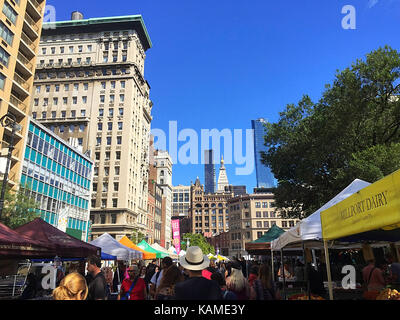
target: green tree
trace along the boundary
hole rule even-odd
[[[189,246],[196,246],[200,247],[204,254],[206,255],[210,253],[214,255],[215,253],[215,248],[207,242],[206,238],[203,235],[199,234],[186,233],[185,235],[184,233],[181,243],[181,250],[187,250],[187,242],[189,239]]]
[[[4,201],[4,206],[0,222],[4,224],[13,229],[18,227],[33,220],[39,216],[38,211],[39,213],[40,205],[34,198],[29,197],[29,189],[20,187],[17,191],[8,187],[6,189]]]
[[[137,244],[141,242],[142,240],[146,240],[147,238],[148,237],[137,228],[136,227],[132,233],[131,233],[129,237],[131,241],[135,244]]]
[[[326,85],[321,99],[315,103],[305,94],[297,105],[291,104],[281,113],[277,123],[268,123],[266,127],[265,144],[269,150],[262,154],[264,163],[270,167],[279,183],[275,191],[276,207],[281,210],[283,217],[293,217],[302,218],[314,212],[338,193],[356,178],[362,179],[372,183],[400,168],[400,98],[400,54],[395,50],[387,46],[367,54],[366,59],[357,61],[343,71],[337,71],[333,84]]]

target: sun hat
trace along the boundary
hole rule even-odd
[[[203,255],[203,253],[201,249],[197,246],[193,246],[188,248],[185,255],[179,258],[179,262],[183,268],[187,269],[188,270],[199,271],[204,269],[208,267],[210,263],[210,262],[209,258],[205,255]]]

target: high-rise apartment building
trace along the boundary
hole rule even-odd
[[[21,170],[24,154],[25,139],[28,128],[28,119],[30,104],[30,98],[35,71],[39,42],[41,34],[45,4],[45,0],[0,0],[0,118],[7,114],[11,114],[9,119],[17,124],[20,129],[16,132],[12,142],[12,128],[8,126],[4,127],[0,126],[1,149],[0,166],[0,173],[4,174],[6,167],[6,157],[11,141],[14,148],[8,173],[8,178],[10,185],[14,186],[20,181]]]
[[[205,193],[214,193],[216,190],[216,178],[215,171],[214,158],[214,154],[212,149],[208,150],[204,150],[204,158],[205,162],[204,167],[205,189]]]
[[[274,177],[269,167],[262,163],[262,159],[261,152],[267,151],[265,144],[264,146],[265,127],[266,119],[260,118],[256,120],[252,120],[252,128],[254,131],[254,148],[256,169],[257,187],[271,188],[275,187]]]
[[[75,13],[70,21],[62,21],[54,23],[55,28],[44,29],[41,40],[38,59],[39,63],[36,71],[32,104],[32,117],[66,140],[73,140],[95,161],[94,170],[93,193],[91,198],[92,234],[93,239],[107,231],[117,239],[135,232],[139,226],[146,226],[148,191],[149,139],[152,103],[149,97],[150,86],[144,77],[144,65],[147,51],[152,45],[141,15],[85,19],[79,14]]]
[[[162,203],[163,211],[162,223],[161,240],[161,246],[162,246],[168,249],[172,244],[172,223],[171,225],[172,209],[172,167],[173,165],[172,160],[168,152],[164,151],[156,150],[155,152],[154,159],[155,165],[157,169],[157,183],[163,191],[163,205]]]

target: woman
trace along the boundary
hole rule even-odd
[[[88,293],[88,287],[85,279],[80,273],[73,272],[64,277],[61,281],[59,286],[53,290],[53,300],[86,300]]]
[[[232,291],[236,296],[238,301],[239,300],[249,300],[250,296],[250,287],[248,283],[241,270],[235,268],[231,268],[231,272],[230,276],[226,278],[226,284],[227,290]]]
[[[270,266],[264,263],[259,268],[258,274],[258,278],[255,280],[251,289],[251,300],[280,300],[280,297],[279,293],[275,287],[274,283],[272,281]]]
[[[364,291],[363,295],[364,299],[369,300],[375,300],[379,294],[381,290],[385,288],[386,284],[380,264],[375,264],[375,259],[368,260],[368,265],[362,270],[364,285]]]
[[[221,290],[221,293],[223,300],[237,300],[237,298],[235,294],[232,291],[228,290],[227,289],[225,281],[221,273],[217,272],[216,272],[211,275],[211,280],[212,280],[216,281],[219,285]]]
[[[120,300],[123,298],[126,300],[145,300],[147,293],[146,286],[143,278],[140,277],[139,273],[139,269],[137,265],[133,265],[128,268],[127,272],[129,277],[123,280],[121,287],[120,292],[117,299]]]
[[[156,291],[156,300],[171,300],[174,298],[175,292],[175,284],[184,281],[184,276],[181,271],[177,266],[173,265],[166,269],[165,269],[159,286]]]

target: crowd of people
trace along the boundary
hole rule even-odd
[[[86,261],[86,270],[71,268],[66,274],[59,277],[56,288],[52,291],[51,298],[55,300],[273,300],[280,299],[279,291],[273,283],[270,264],[253,262],[251,266],[246,265],[244,259],[225,262],[216,262],[209,259],[198,246],[193,246],[188,248],[185,256],[180,257],[178,261],[174,261],[169,257],[162,258],[159,266],[156,259],[146,265],[142,259],[126,266],[122,261],[118,261],[115,269],[108,266],[102,267],[102,262],[98,256],[90,256]]]

